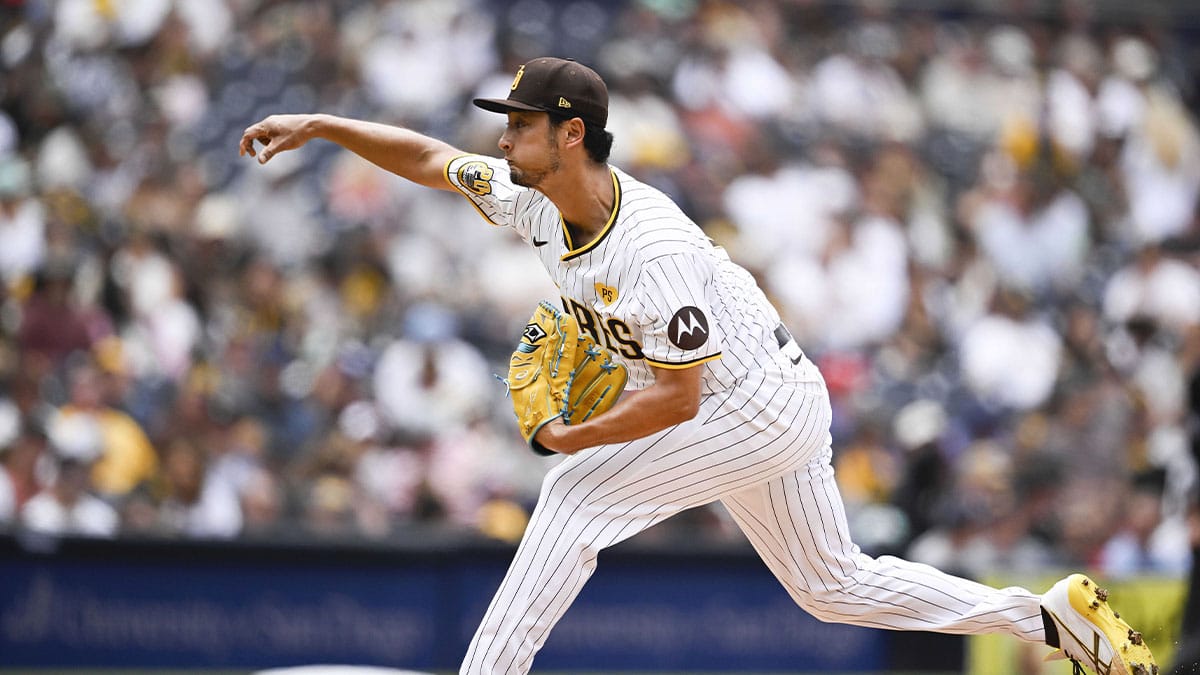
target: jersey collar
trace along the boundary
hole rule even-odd
[[[567,226],[560,212],[559,217],[564,239],[567,245],[567,252],[561,257],[561,261],[567,261],[586,253],[594,248],[607,237],[616,222],[622,199],[621,185],[615,172],[610,167],[610,173],[614,188],[614,201],[611,213],[603,229],[591,242],[581,248],[575,249]]]

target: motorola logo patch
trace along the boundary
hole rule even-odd
[[[681,349],[688,350],[696,349],[705,344],[709,336],[709,327],[707,319],[703,312],[694,306],[685,306],[676,312],[668,324],[668,337],[673,344]]]

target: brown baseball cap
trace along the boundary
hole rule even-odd
[[[608,114],[608,93],[606,85],[598,74],[590,68],[572,60],[549,57],[540,57],[527,62],[518,69],[506,99],[477,98],[472,101],[477,107],[493,112],[504,113],[515,111],[539,111],[571,117],[579,117],[589,124],[594,124],[602,129],[606,126]]]

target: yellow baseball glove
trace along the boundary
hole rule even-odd
[[[623,391],[627,378],[625,366],[613,361],[611,353],[586,333],[581,333],[577,320],[544,301],[539,304],[510,359],[507,383],[521,434],[537,454],[550,455],[554,452],[535,442],[534,437],[542,426],[560,416],[567,425],[580,423],[611,408]]]

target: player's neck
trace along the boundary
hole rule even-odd
[[[562,171],[544,185],[544,194],[556,205],[564,220],[574,228],[582,240],[576,245],[584,245],[601,232],[610,219],[615,201],[615,191],[610,170],[607,165],[589,162],[580,166],[577,171]]]

